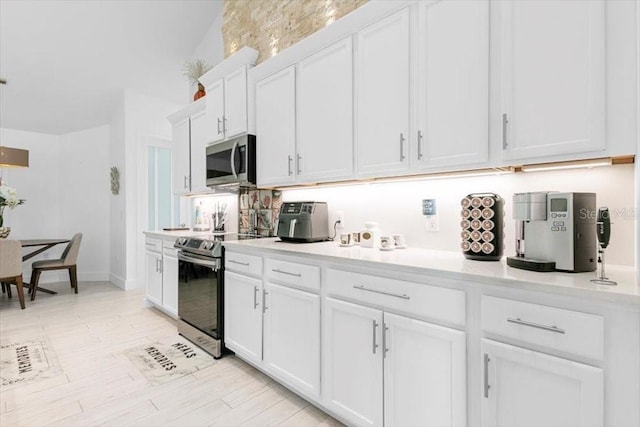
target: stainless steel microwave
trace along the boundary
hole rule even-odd
[[[231,185],[250,186],[255,185],[256,179],[256,159],[255,136],[246,134],[220,143],[210,145],[206,147],[206,183],[208,187],[214,187],[224,185]]]

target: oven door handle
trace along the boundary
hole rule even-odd
[[[239,142],[236,138],[236,140],[231,151],[231,168],[235,179],[239,178],[238,177],[237,172],[235,166],[235,159],[236,151],[238,147]]]
[[[208,258],[202,257],[195,255],[187,255],[180,251],[178,253],[178,259],[181,261],[188,262],[194,264],[203,266],[210,267],[214,270],[219,270],[221,263],[219,258]]]

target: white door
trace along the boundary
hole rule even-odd
[[[184,194],[190,192],[190,134],[189,119],[184,120],[173,125],[172,134],[172,190],[174,194]]]
[[[346,179],[353,176],[353,110],[352,38],[348,37],[301,61],[298,65],[296,91],[297,128],[298,182],[313,182]]]
[[[229,138],[238,135],[247,131],[247,67],[244,66],[224,77],[224,121],[225,138]]]
[[[385,407],[385,426],[407,427],[411,426],[438,427],[466,425],[466,340],[464,332],[385,312],[384,316],[385,338],[384,385]]]
[[[224,130],[225,123],[224,122],[225,114],[224,110],[225,100],[224,79],[220,79],[207,88],[206,101],[206,107],[208,118],[210,122],[210,136],[204,145],[214,142],[222,141],[225,137]]]
[[[323,309],[323,388],[324,404],[341,416],[350,424],[366,426],[381,426],[383,422],[383,388],[382,327],[382,311],[325,297]]]
[[[164,248],[163,251],[162,276],[162,305],[166,310],[175,316],[177,316],[178,297],[178,267],[177,250],[170,248]]]
[[[583,1],[559,0],[555,1],[509,1],[495,2],[500,14],[500,45],[496,50],[501,56],[501,79],[503,127],[502,139],[504,158],[516,159],[600,150],[605,148],[604,120],[605,116],[605,76],[604,25],[605,19],[604,0]]]
[[[582,427],[603,425],[603,370],[564,359],[509,345],[482,339],[483,373],[482,426],[529,427],[563,426]]]
[[[214,122],[209,110],[205,109],[191,116],[191,192],[200,192],[207,191],[206,180],[206,147],[215,133],[213,127]]]
[[[314,294],[266,282],[264,289],[265,296],[264,315],[263,319],[264,325],[263,345],[266,368],[275,376],[309,395],[319,397],[320,393],[320,297]]]
[[[418,3],[418,71],[417,76],[418,98],[418,132],[414,139],[411,162],[418,165],[418,169],[434,166],[453,166],[484,162],[488,160],[489,143],[489,2],[484,0],[441,1],[425,1]]]
[[[155,304],[162,305],[162,275],[161,270],[162,258],[161,254],[155,253],[156,252],[145,251],[146,277],[146,298]]]
[[[256,137],[258,142],[256,147],[257,155],[257,186],[265,186],[295,183],[296,178],[295,173],[295,112],[295,67],[291,66],[256,83]]]
[[[227,271],[225,275],[224,296],[225,345],[239,355],[256,363],[260,363],[262,359],[262,303],[261,298],[262,284],[260,280]]]
[[[376,176],[387,175],[408,170],[409,115],[410,100],[409,75],[410,64],[409,11],[406,8],[358,32],[357,36],[355,73],[356,125],[356,148],[357,172],[359,176]]]

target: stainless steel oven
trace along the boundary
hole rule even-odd
[[[210,145],[206,147],[206,186],[213,187],[224,185],[229,185],[250,186],[255,185],[256,179],[256,160],[255,135],[243,135],[224,142]]]
[[[189,340],[209,353],[215,358],[221,358],[224,347],[224,295],[223,248],[221,242],[223,238],[212,236],[208,239],[194,238],[180,238],[175,242],[174,247],[178,248],[179,275],[178,286],[178,332]]]

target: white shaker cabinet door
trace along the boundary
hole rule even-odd
[[[557,1],[509,1],[495,2],[494,6],[500,14],[500,45],[496,50],[500,56],[502,104],[501,116],[502,126],[502,143],[504,159],[517,159],[585,152],[605,149],[605,59],[604,42],[605,2],[601,0],[561,0]]]
[[[256,83],[256,118],[257,186],[270,186],[294,183],[296,179],[295,168],[295,119],[296,115],[295,106],[295,66],[291,66]]]
[[[176,256],[176,250],[171,249],[167,250],[165,249],[163,254],[162,273],[162,305],[167,311],[177,317],[178,297],[178,260]],[[173,252],[173,255],[168,254]]]
[[[352,38],[348,37],[303,60],[298,64],[296,92],[297,100],[297,165],[298,182],[313,182],[345,179],[353,177],[353,109]]]
[[[383,388],[382,327],[382,311],[325,297],[323,309],[323,393],[325,405],[353,425],[370,426],[381,426],[383,422]]]
[[[484,0],[441,1],[424,1],[418,3],[418,71],[417,75],[418,101],[418,129],[411,152],[411,162],[420,169],[439,166],[456,166],[487,161],[489,150],[489,2]]]
[[[266,282],[264,290],[264,362],[268,370],[276,377],[311,396],[319,397],[320,393],[320,299],[318,295]]]
[[[191,178],[190,173],[190,124],[188,118],[173,125],[172,134],[172,189],[174,194],[184,194],[189,192],[191,188],[190,183]]]
[[[247,131],[247,67],[244,66],[224,77],[224,114],[223,123],[225,138],[229,138],[243,133]]]
[[[224,129],[225,125],[224,121],[225,115],[224,104],[225,106],[225,93],[224,80],[220,79],[207,88],[206,103],[206,107],[209,123],[210,121],[210,136],[205,143],[205,145],[215,142],[222,141],[225,137]]]
[[[160,306],[162,305],[162,294],[163,290],[162,281],[162,274],[161,270],[162,266],[162,255],[154,252],[146,251],[145,253],[146,275],[146,298],[153,303]]]
[[[226,271],[224,289],[224,305],[225,345],[239,355],[255,363],[260,363],[262,359],[262,284],[261,280]]]
[[[214,124],[214,120],[212,115],[208,108],[206,108],[191,117],[191,192],[203,192],[208,191],[206,184],[206,147],[215,133]]]
[[[385,340],[385,362],[384,390],[385,402],[385,426],[417,426],[430,427],[462,426],[466,425],[466,338],[463,332],[394,314],[384,313]]]
[[[380,176],[391,175],[408,170],[409,128],[410,89],[409,84],[410,55],[409,24],[409,10],[406,8],[364,29],[357,33],[355,74],[356,124],[356,145],[357,175],[362,176]]]
[[[603,425],[603,370],[568,360],[513,346],[483,339],[482,343],[483,369],[482,426],[513,427],[540,427],[563,426],[582,427]]]

